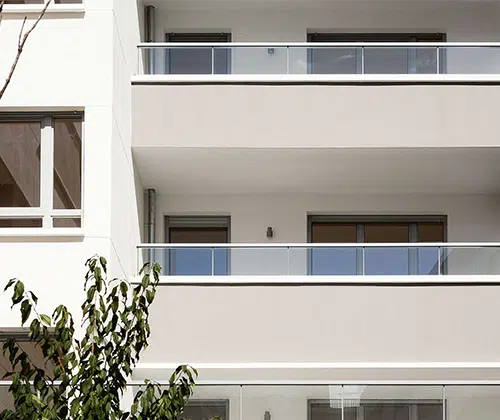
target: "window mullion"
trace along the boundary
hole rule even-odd
[[[52,117],[45,117],[42,123],[41,140],[41,154],[40,158],[41,164],[40,190],[41,204],[41,208],[43,217],[42,228],[53,228],[52,218],[54,181],[53,177],[54,159],[54,121]]]

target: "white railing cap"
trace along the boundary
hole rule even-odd
[[[226,42],[202,43],[198,42],[188,43],[151,42],[149,43],[139,43],[137,48],[210,48],[214,47],[233,48],[288,48],[337,47],[356,48],[367,47],[422,48],[481,48],[496,48],[500,47],[500,42],[409,42],[407,43],[397,42],[303,42]]]
[[[269,249],[274,248],[283,249],[296,248],[300,249],[323,248],[422,248],[426,247],[437,248],[487,248],[500,248],[500,242],[472,242],[468,243],[464,242],[460,243],[427,242],[423,243],[413,242],[415,243],[220,243],[208,244],[206,243],[194,244],[157,243],[149,244],[145,243],[137,245],[137,249],[167,249],[190,248],[220,248],[243,249]]]

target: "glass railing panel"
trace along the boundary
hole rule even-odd
[[[230,269],[231,275],[254,276],[262,276],[266,275],[283,276],[290,274],[289,263],[289,259],[290,255],[286,247],[271,247],[267,248],[233,248],[230,252]]]
[[[243,386],[242,393],[242,420],[251,420],[255,419],[268,420],[284,420],[309,418],[309,420],[342,420],[342,386],[336,386],[321,385],[304,386],[300,385],[288,386]]]
[[[279,74],[283,75],[288,73],[287,64],[287,47],[253,47],[249,46],[247,47],[237,47],[231,48],[232,66],[231,74],[247,74],[258,75]]]
[[[351,47],[316,47],[307,48],[307,73],[312,74],[349,74],[349,75],[362,73],[362,48],[353,46]]]
[[[400,47],[370,47],[364,47],[364,74],[435,74],[439,72],[438,51],[436,47],[414,47],[410,48]]]
[[[439,49],[443,51],[441,57],[445,64],[448,74],[500,74],[500,48],[487,46],[476,47],[460,46],[458,47],[443,47]]]
[[[311,275],[356,275],[360,273],[361,254],[361,250],[354,247],[334,247],[330,248],[310,248],[308,254],[309,259],[308,264],[308,273]]]
[[[496,420],[500,418],[500,386],[467,386],[445,386],[446,412],[446,420],[460,420],[464,419],[485,420]]]
[[[447,247],[442,249],[442,263],[443,273],[450,275],[500,275],[500,248],[496,247]]]
[[[369,247],[364,249],[364,266],[363,275],[410,275],[410,252],[409,248],[401,247]]]
[[[443,420],[443,387],[439,386],[357,386],[348,385],[343,387],[344,415],[344,419],[350,419],[355,420],[361,418],[368,420],[388,419],[405,420],[413,419],[424,420]]]
[[[420,275],[434,275],[443,274],[441,256],[441,249],[437,247],[422,247],[420,248],[410,249],[410,268],[413,257],[417,259],[415,265],[417,267],[416,272],[411,270],[412,273]]]

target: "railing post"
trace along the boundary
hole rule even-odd
[[[366,250],[364,246],[362,248],[362,263],[361,261],[362,269],[362,274],[364,277],[365,273],[365,250]]]
[[[290,264],[291,263],[290,256],[290,247],[287,247],[287,274],[289,277],[291,273]]]
[[[441,47],[437,46],[436,51],[436,74],[440,74],[440,48]]]
[[[344,420],[344,415],[345,417],[344,410],[344,385],[341,385],[341,420]]]
[[[285,74],[289,75],[290,73],[290,48],[288,45],[286,48],[286,69],[287,73]]]
[[[214,75],[215,73],[215,47],[212,46],[211,49],[211,74]]]
[[[211,275],[214,276],[215,274],[215,248],[213,247],[211,247]]]
[[[441,275],[441,247],[439,247],[437,248],[438,254],[438,260],[437,258],[438,266],[438,275]]]
[[[365,48],[363,45],[361,48],[361,74],[365,74]]]

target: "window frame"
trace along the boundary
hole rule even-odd
[[[0,232],[12,233],[21,230],[37,231],[42,230],[60,231],[65,230],[75,231],[83,228],[84,185],[85,116],[83,111],[75,112],[22,112],[18,113],[0,112],[0,123],[19,122],[40,122],[40,205],[36,207],[0,207],[0,219],[6,220],[21,219],[37,219],[42,221],[42,227],[18,228],[0,228]],[[60,119],[81,121],[82,126],[81,143],[81,183],[80,187],[81,201],[81,209],[54,209],[54,170],[55,148],[55,121]],[[81,219],[80,227],[62,228],[54,227],[53,221],[57,219]]]

